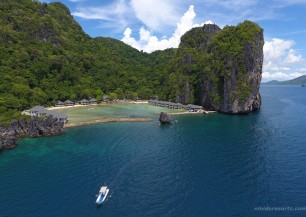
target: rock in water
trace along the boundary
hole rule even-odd
[[[216,25],[209,24],[202,27],[193,28],[182,36],[180,45],[176,55],[177,58],[172,75],[172,89],[178,103],[187,104],[191,101],[208,109],[233,114],[240,114],[258,110],[261,105],[261,99],[259,89],[262,75],[263,53],[264,38],[263,37],[263,30],[254,22],[246,21],[236,26],[227,26],[221,29]]]
[[[159,119],[160,123],[164,124],[168,124],[171,123],[171,116],[169,114],[162,112],[161,111]]]

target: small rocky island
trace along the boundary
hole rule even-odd
[[[183,35],[176,56],[176,60],[172,76],[172,88],[175,93],[174,97],[178,103],[186,104],[190,101],[202,106],[207,109],[232,114],[238,114],[247,113],[258,110],[261,105],[261,99],[259,89],[262,75],[263,55],[263,47],[264,43],[263,30],[254,22],[246,21],[236,26],[227,26],[221,29],[215,24],[210,24],[191,29]]]
[[[161,112],[160,115],[159,120],[161,124],[170,124],[171,122],[171,116],[168,114],[164,112]]]

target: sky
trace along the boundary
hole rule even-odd
[[[264,30],[265,45],[264,46],[264,60],[262,80],[264,82],[272,80],[289,80],[306,74],[306,0],[183,0],[72,0],[56,0],[65,4],[70,10],[72,15],[81,26],[86,33],[93,37],[99,36],[116,38],[135,48],[149,53],[158,50],[162,50],[172,47],[178,47],[182,35],[193,27],[200,26],[209,23],[215,23],[222,28],[227,25],[237,25],[245,20],[249,20],[258,23]],[[40,0],[49,3],[53,0]]]

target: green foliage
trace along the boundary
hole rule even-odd
[[[112,92],[110,94],[109,92],[108,99],[109,100],[113,100],[118,99],[118,95],[116,93]]]
[[[209,96],[213,104],[221,105],[223,102],[225,81],[231,81],[232,77],[237,80],[236,89],[233,91],[231,99],[233,100],[238,99],[243,102],[250,94],[251,88],[248,84],[247,77],[247,64],[251,65],[245,57],[253,54],[258,42],[258,37],[263,30],[256,24],[250,21],[246,21],[236,26],[227,26],[221,31],[217,31],[214,35],[214,30],[210,31],[206,31],[204,27],[194,28],[186,33],[182,36],[180,45],[175,58],[174,68],[169,80],[169,85],[173,91],[168,94],[168,98],[173,98],[173,96],[181,96],[180,101],[184,102],[186,95],[185,85],[189,83],[190,87],[189,100],[198,103],[204,90],[205,94]]]
[[[39,104],[44,105],[52,105],[58,100],[73,100],[94,97],[101,102],[103,94],[107,94],[114,99],[132,98],[136,99],[140,97],[146,100],[153,95],[164,95],[163,89],[169,70],[171,61],[175,53],[175,49],[169,49],[163,52],[159,51],[149,54],[141,52],[115,39],[101,37],[95,38],[89,37],[74,20],[66,6],[58,2],[48,4],[30,0],[1,0],[0,5],[0,98],[1,117],[12,117],[12,111],[17,112]]]
[[[5,122],[20,113],[21,110],[27,109],[35,105],[52,105],[58,100],[74,100],[94,97],[100,102],[104,94],[109,95],[109,100],[116,99],[147,99],[155,97],[171,101],[176,101],[178,97],[184,97],[188,89],[189,96],[186,103],[197,103],[203,87],[207,87],[214,103],[221,103],[223,99],[224,80],[230,76],[234,67],[238,67],[238,86],[235,94],[242,99],[246,97],[249,90],[245,85],[246,81],[245,75],[247,71],[243,59],[245,43],[256,43],[253,36],[261,31],[260,27],[251,22],[247,21],[235,27],[227,27],[222,31],[213,36],[202,28],[195,28],[185,34],[182,38],[179,49],[169,49],[148,54],[137,50],[115,39],[101,37],[95,38],[89,37],[72,17],[68,8],[61,3],[57,2],[48,4],[30,0],[1,0],[0,5],[0,122]]]

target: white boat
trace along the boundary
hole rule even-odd
[[[96,203],[100,205],[101,204],[104,202],[109,192],[109,188],[108,190],[107,186],[102,186],[100,189],[97,200],[96,199]]]

